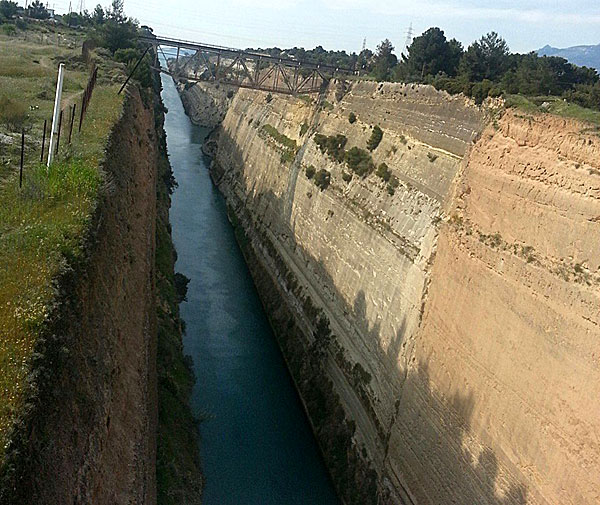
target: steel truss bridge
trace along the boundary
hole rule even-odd
[[[139,41],[154,47],[155,63],[156,69],[166,73],[178,80],[219,82],[239,87],[293,95],[317,93],[323,89],[332,77],[339,77],[353,74],[354,70],[323,65],[287,58],[282,58],[260,53],[213,45],[151,35],[141,35]],[[168,68],[160,67],[159,52],[164,58]],[[168,48],[170,58],[165,53],[163,47]]]

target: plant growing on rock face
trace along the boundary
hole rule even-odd
[[[320,169],[316,174],[314,180],[315,185],[322,191],[326,189],[330,184],[331,180],[331,176],[330,172],[324,169]]]
[[[377,169],[376,174],[379,177],[385,182],[389,181],[392,175],[386,163],[381,163]]]
[[[427,156],[429,160],[429,161],[433,163],[439,157],[436,154],[429,152],[428,151]]]
[[[265,101],[266,99],[266,103],[270,103],[271,102],[273,97],[271,93],[268,93],[266,96]]]
[[[399,180],[396,176],[392,175],[389,180],[387,187],[388,194],[389,193],[392,197],[395,193],[395,191],[399,184]]]
[[[300,131],[300,135],[301,137],[305,135],[308,130],[309,127],[307,123],[305,122],[301,124]]]
[[[356,123],[357,117],[354,112],[350,112],[348,119],[350,124]]]
[[[363,177],[369,174],[375,168],[370,154],[366,151],[355,146],[346,152],[345,160],[349,168],[359,176]]]
[[[306,176],[308,179],[312,179],[314,176],[316,172],[315,166],[311,165],[307,167],[305,171]]]
[[[367,142],[367,149],[370,151],[374,151],[379,145],[381,141],[383,136],[383,132],[380,127],[376,125],[373,129],[371,136]]]
[[[316,134],[313,139],[322,153],[327,154],[334,160],[341,163],[345,157],[345,153],[344,148],[348,139],[343,135],[339,134],[332,136],[327,136],[320,134]]]
[[[353,177],[351,173],[344,171],[342,173],[342,178],[345,182],[349,182],[351,181]]]

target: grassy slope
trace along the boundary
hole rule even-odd
[[[600,111],[585,108],[576,104],[570,103],[558,97],[547,96],[533,97],[527,97],[520,95],[506,95],[506,105],[509,107],[515,107],[525,112],[534,113],[546,112],[557,115],[562,117],[578,119],[595,125],[600,127]],[[547,104],[546,108],[540,107],[543,103]]]
[[[66,150],[49,172],[39,164],[39,145],[27,153],[23,188],[19,191],[17,169],[18,156],[10,148],[1,153],[0,184],[0,388],[2,395],[0,406],[0,462],[13,420],[22,402],[29,361],[40,329],[50,309],[53,298],[53,280],[70,259],[80,256],[82,241],[103,179],[99,168],[108,136],[122,109],[122,98],[117,96],[118,85],[100,80],[93,96],[81,134],[75,135],[70,149]],[[66,61],[64,104],[79,102],[88,78],[88,70],[78,58],[81,34],[73,33],[72,37],[62,46],[48,46],[25,39],[0,37],[0,94],[40,107],[30,113],[27,123],[32,126],[30,144],[41,141],[41,124],[51,113],[57,61]],[[5,125],[0,124],[0,134],[14,135]],[[103,61],[103,66],[115,66]]]

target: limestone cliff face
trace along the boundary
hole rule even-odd
[[[178,87],[184,108],[186,112],[192,121],[199,126],[213,128],[222,122],[225,116],[229,102],[234,95],[234,88],[226,85],[200,82],[196,83],[190,82],[186,84],[178,84]]]
[[[425,86],[362,82],[351,86],[333,83],[321,108],[305,97],[294,98],[243,90],[236,93],[219,129],[213,176],[225,195],[250,267],[340,493],[346,503],[491,504],[539,504],[594,503],[599,499],[598,395],[599,311],[598,281],[600,224],[598,138],[578,124],[550,118],[521,118],[510,112],[484,130],[484,112],[462,97],[451,97]],[[384,162],[399,183],[393,192],[376,174],[348,179],[349,169],[321,152],[313,140],[315,133],[347,136],[346,148],[365,147],[374,125],[382,127],[383,139],[372,155],[377,166]],[[330,171],[331,183],[323,192],[305,174],[309,166]],[[295,157],[283,135],[299,146]],[[359,119],[350,124],[350,111]]]

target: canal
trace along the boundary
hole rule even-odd
[[[190,278],[186,302],[181,304],[181,313],[186,325],[184,352],[192,356],[197,380],[192,396],[192,409],[201,419],[201,458],[206,481],[203,503],[207,505],[328,505],[339,504],[306,417],[258,297],[257,293],[227,217],[224,199],[212,183],[207,168],[208,161],[201,152],[201,144],[208,130],[194,126],[185,113],[174,84],[170,77],[163,75],[163,101],[168,109],[165,125],[170,160],[178,186],[173,195],[170,216],[173,238],[178,255],[176,270]]]

